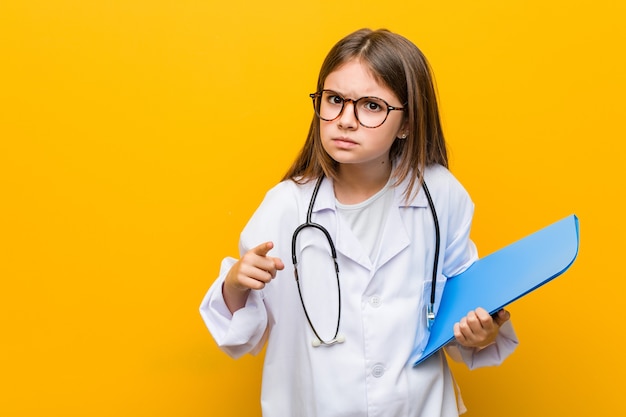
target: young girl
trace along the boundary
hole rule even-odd
[[[447,151],[441,127],[434,87],[427,61],[415,45],[403,37],[385,30],[359,30],[336,43],[322,65],[315,94],[311,94],[315,112],[305,145],[281,182],[270,190],[240,236],[240,259],[225,258],[219,275],[202,302],[200,312],[218,345],[232,357],[259,352],[267,342],[262,389],[262,408],[264,417],[456,416],[465,409],[455,394],[455,384],[442,351],[414,367],[408,360],[412,353],[425,347],[431,310],[436,313],[446,278],[461,273],[477,259],[477,251],[469,237],[473,206],[468,194],[448,170]],[[454,326],[455,341],[445,348],[453,359],[463,361],[471,368],[498,364],[516,348],[517,340],[504,309],[493,317],[479,307]]]

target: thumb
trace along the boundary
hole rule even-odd
[[[269,241],[261,244],[255,247],[250,251],[254,253],[254,254],[265,257],[270,250],[274,247],[273,242]]]
[[[494,320],[498,326],[500,326],[510,319],[510,314],[507,310],[501,309],[495,314],[494,315]]]

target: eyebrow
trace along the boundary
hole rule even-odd
[[[331,91],[332,91],[340,95],[344,100],[347,99],[354,101],[361,100],[359,99],[366,98],[376,98],[385,102],[388,106],[397,107],[402,107],[406,106],[406,103],[395,105],[397,104],[392,104],[392,101],[395,101],[394,98],[383,98],[379,96],[375,95],[366,95],[355,98],[350,97],[334,89],[329,88],[325,88],[322,90]],[[397,102],[400,102],[399,98]]]
[[[386,99],[381,97],[377,95],[370,94],[366,95],[362,95],[358,97],[354,98],[341,92],[334,89],[328,88],[324,88],[323,90],[327,91],[331,91],[341,95],[341,97],[345,99],[358,100],[362,98],[368,98],[366,97],[377,98],[383,100],[387,102],[391,100],[390,99]]]

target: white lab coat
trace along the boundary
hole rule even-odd
[[[228,257],[223,261],[219,277],[210,288],[200,307],[201,315],[220,348],[233,357],[259,352],[267,340],[262,389],[263,417],[324,417],[403,416],[410,417],[457,416],[463,409],[462,401],[457,405],[454,382],[443,353],[436,354],[415,368],[406,362],[415,346],[423,346],[428,336],[424,311],[429,299],[435,237],[432,216],[422,189],[408,205],[404,201],[405,184],[395,188],[395,202],[388,214],[377,259],[373,262],[336,211],[332,181],[326,178],[321,185],[311,220],[322,225],[329,231],[336,246],[341,284],[341,311],[340,334],[345,336],[345,343],[329,346],[312,347],[314,337],[305,317],[294,278],[291,253],[292,233],[305,219],[314,183],[298,185],[288,180],[271,189],[241,234],[240,247],[241,254],[265,241],[274,241],[275,247],[269,255],[281,258],[286,266],[263,290],[251,292],[245,307],[231,315],[223,300],[221,288],[225,275],[236,260]],[[447,276],[454,276],[469,267],[477,258],[476,248],[469,237],[474,205],[463,188],[444,166],[432,166],[425,171],[425,178],[435,204],[440,225],[442,255],[438,273],[436,310]],[[315,328],[323,339],[329,339],[334,335],[337,319],[337,285],[327,241],[319,231],[306,229],[298,239],[296,252],[304,301]],[[495,344],[479,351],[450,345],[448,350],[452,357],[466,362],[470,368],[499,364],[516,347],[517,340],[511,326],[508,322],[502,327]]]

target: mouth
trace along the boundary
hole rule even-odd
[[[337,146],[344,147],[352,147],[357,145],[357,142],[348,138],[344,137],[337,137],[339,138],[334,138],[333,141]]]

